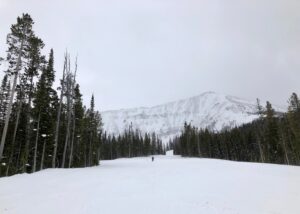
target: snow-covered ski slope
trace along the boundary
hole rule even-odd
[[[121,159],[110,161],[102,161],[101,166],[81,169],[50,169],[28,175],[18,175],[0,179],[0,214],[7,214],[126,214],[240,214],[300,214],[300,167],[252,163],[244,163],[205,159],[156,156],[153,163],[150,158],[143,158]]]

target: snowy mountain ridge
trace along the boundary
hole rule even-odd
[[[257,112],[256,101],[249,101],[232,96],[225,95],[213,92],[206,92],[199,95],[185,99],[151,107],[145,107],[107,111],[101,112],[104,125],[104,130],[109,133],[118,135],[130,126],[131,122],[134,129],[138,128],[143,132],[155,132],[164,142],[168,142],[169,139],[180,134],[181,131],[185,122],[191,123],[193,125],[200,128],[207,128],[216,131],[241,125],[252,121],[258,117],[256,113]],[[278,111],[282,111],[284,110],[278,107],[273,107]]]

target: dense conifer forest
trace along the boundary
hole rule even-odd
[[[239,161],[245,161],[254,162],[299,165],[300,161],[300,102],[296,93],[293,93],[288,101],[289,102],[288,113],[275,112],[270,102],[266,102],[266,107],[262,107],[258,99],[257,112],[261,117],[249,124],[247,124],[228,130],[224,130],[218,133],[212,132],[206,129],[198,129],[186,123],[183,131],[181,135],[173,140],[169,145],[174,151],[177,154],[188,157],[193,157],[214,158]]]
[[[54,50],[51,49],[49,54],[45,57],[42,53],[45,45],[42,39],[37,36],[34,31],[34,22],[29,14],[24,14],[12,25],[7,37],[7,56],[0,59],[0,63],[9,65],[5,68],[0,90],[0,131],[1,135],[0,154],[0,176],[6,176],[24,172],[35,172],[47,168],[57,168],[84,167],[98,165],[101,159],[111,159],[121,157],[131,157],[154,154],[162,154],[164,150],[161,141],[154,135],[146,134],[142,136],[140,131],[130,128],[121,136],[110,136],[103,132],[100,112],[95,109],[95,100],[92,94],[90,104],[87,108],[83,104],[80,86],[76,80],[77,68],[77,59],[72,63],[69,52],[65,54],[63,74],[60,80],[60,87],[54,89],[54,84],[56,76],[54,68]]]

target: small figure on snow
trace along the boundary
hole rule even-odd
[[[152,163],[154,161],[154,157],[152,155]]]

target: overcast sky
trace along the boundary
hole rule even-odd
[[[86,104],[90,98],[91,94],[95,93],[96,105],[99,110],[104,110],[144,106],[150,106],[196,95],[206,91],[214,91],[250,99],[258,97],[280,105],[285,105],[288,98],[293,91],[300,93],[300,0],[294,0],[141,0],[25,0],[0,0],[0,56],[5,56],[6,46],[6,37],[10,27],[23,12],[29,13],[35,21],[34,29],[36,33],[46,44],[45,53],[48,53],[50,48],[54,48],[56,76],[61,76],[64,50],[68,49],[73,57],[78,53],[79,82]]]

